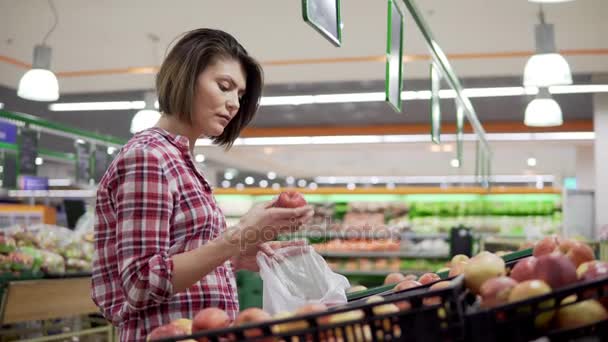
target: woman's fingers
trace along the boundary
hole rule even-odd
[[[275,248],[273,248],[271,244],[267,243],[264,243],[259,246],[259,249],[263,252],[268,256],[271,257],[274,255],[275,255]]]

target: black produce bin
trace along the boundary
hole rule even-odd
[[[580,282],[554,290],[549,294],[489,309],[481,309],[469,307],[465,310],[466,333],[465,340],[473,342],[507,342],[531,341],[544,338],[540,341],[570,341],[591,342],[608,341],[608,319],[582,327],[564,330],[555,329],[554,319],[558,309],[589,299],[608,300],[608,277],[596,280]],[[552,317],[548,327],[540,328],[536,326],[535,321],[541,313],[546,317]],[[506,263],[508,267],[513,267],[518,260]],[[573,302],[561,303],[568,296]],[[570,297],[575,295],[576,299]]]
[[[280,319],[267,322],[223,329],[197,332],[189,336],[181,336],[155,340],[159,342],[170,342],[191,339],[200,339],[204,337],[209,341],[362,341],[461,341],[464,337],[463,305],[465,292],[463,278],[457,277],[451,280],[451,286],[437,290],[429,291],[430,284],[420,287],[395,293],[391,290],[382,293],[384,301],[377,303],[367,303],[367,298],[362,298],[340,306],[331,308],[327,312],[310,314],[293,318]],[[398,304],[406,301],[412,306],[408,310],[383,314],[379,311],[383,305],[390,303]],[[350,321],[327,323],[329,316],[348,312],[355,317]],[[426,305],[431,298],[440,298],[440,304]],[[291,328],[285,329],[289,324]]]

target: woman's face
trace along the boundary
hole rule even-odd
[[[218,59],[213,63],[208,65],[198,76],[196,84],[193,108],[191,117],[193,128],[203,136],[210,137],[219,136],[232,119],[236,116],[240,107],[240,99],[245,92],[246,82],[246,76],[242,67],[239,61],[232,59]]]

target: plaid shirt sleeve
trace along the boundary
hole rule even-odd
[[[116,166],[116,183],[113,197],[116,208],[116,247],[118,267],[122,289],[129,307],[134,310],[139,310],[165,302],[169,299],[173,291],[171,280],[172,276],[173,264],[168,252],[170,245],[170,220],[173,208],[173,196],[159,158],[155,153],[144,148],[135,148],[129,150]]]

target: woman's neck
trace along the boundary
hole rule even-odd
[[[156,127],[166,130],[166,131],[175,135],[180,135],[188,138],[189,142],[189,149],[192,154],[197,138],[198,140],[199,134],[195,132],[191,126],[180,121],[177,116],[173,115],[162,115],[158,122],[157,121]]]

